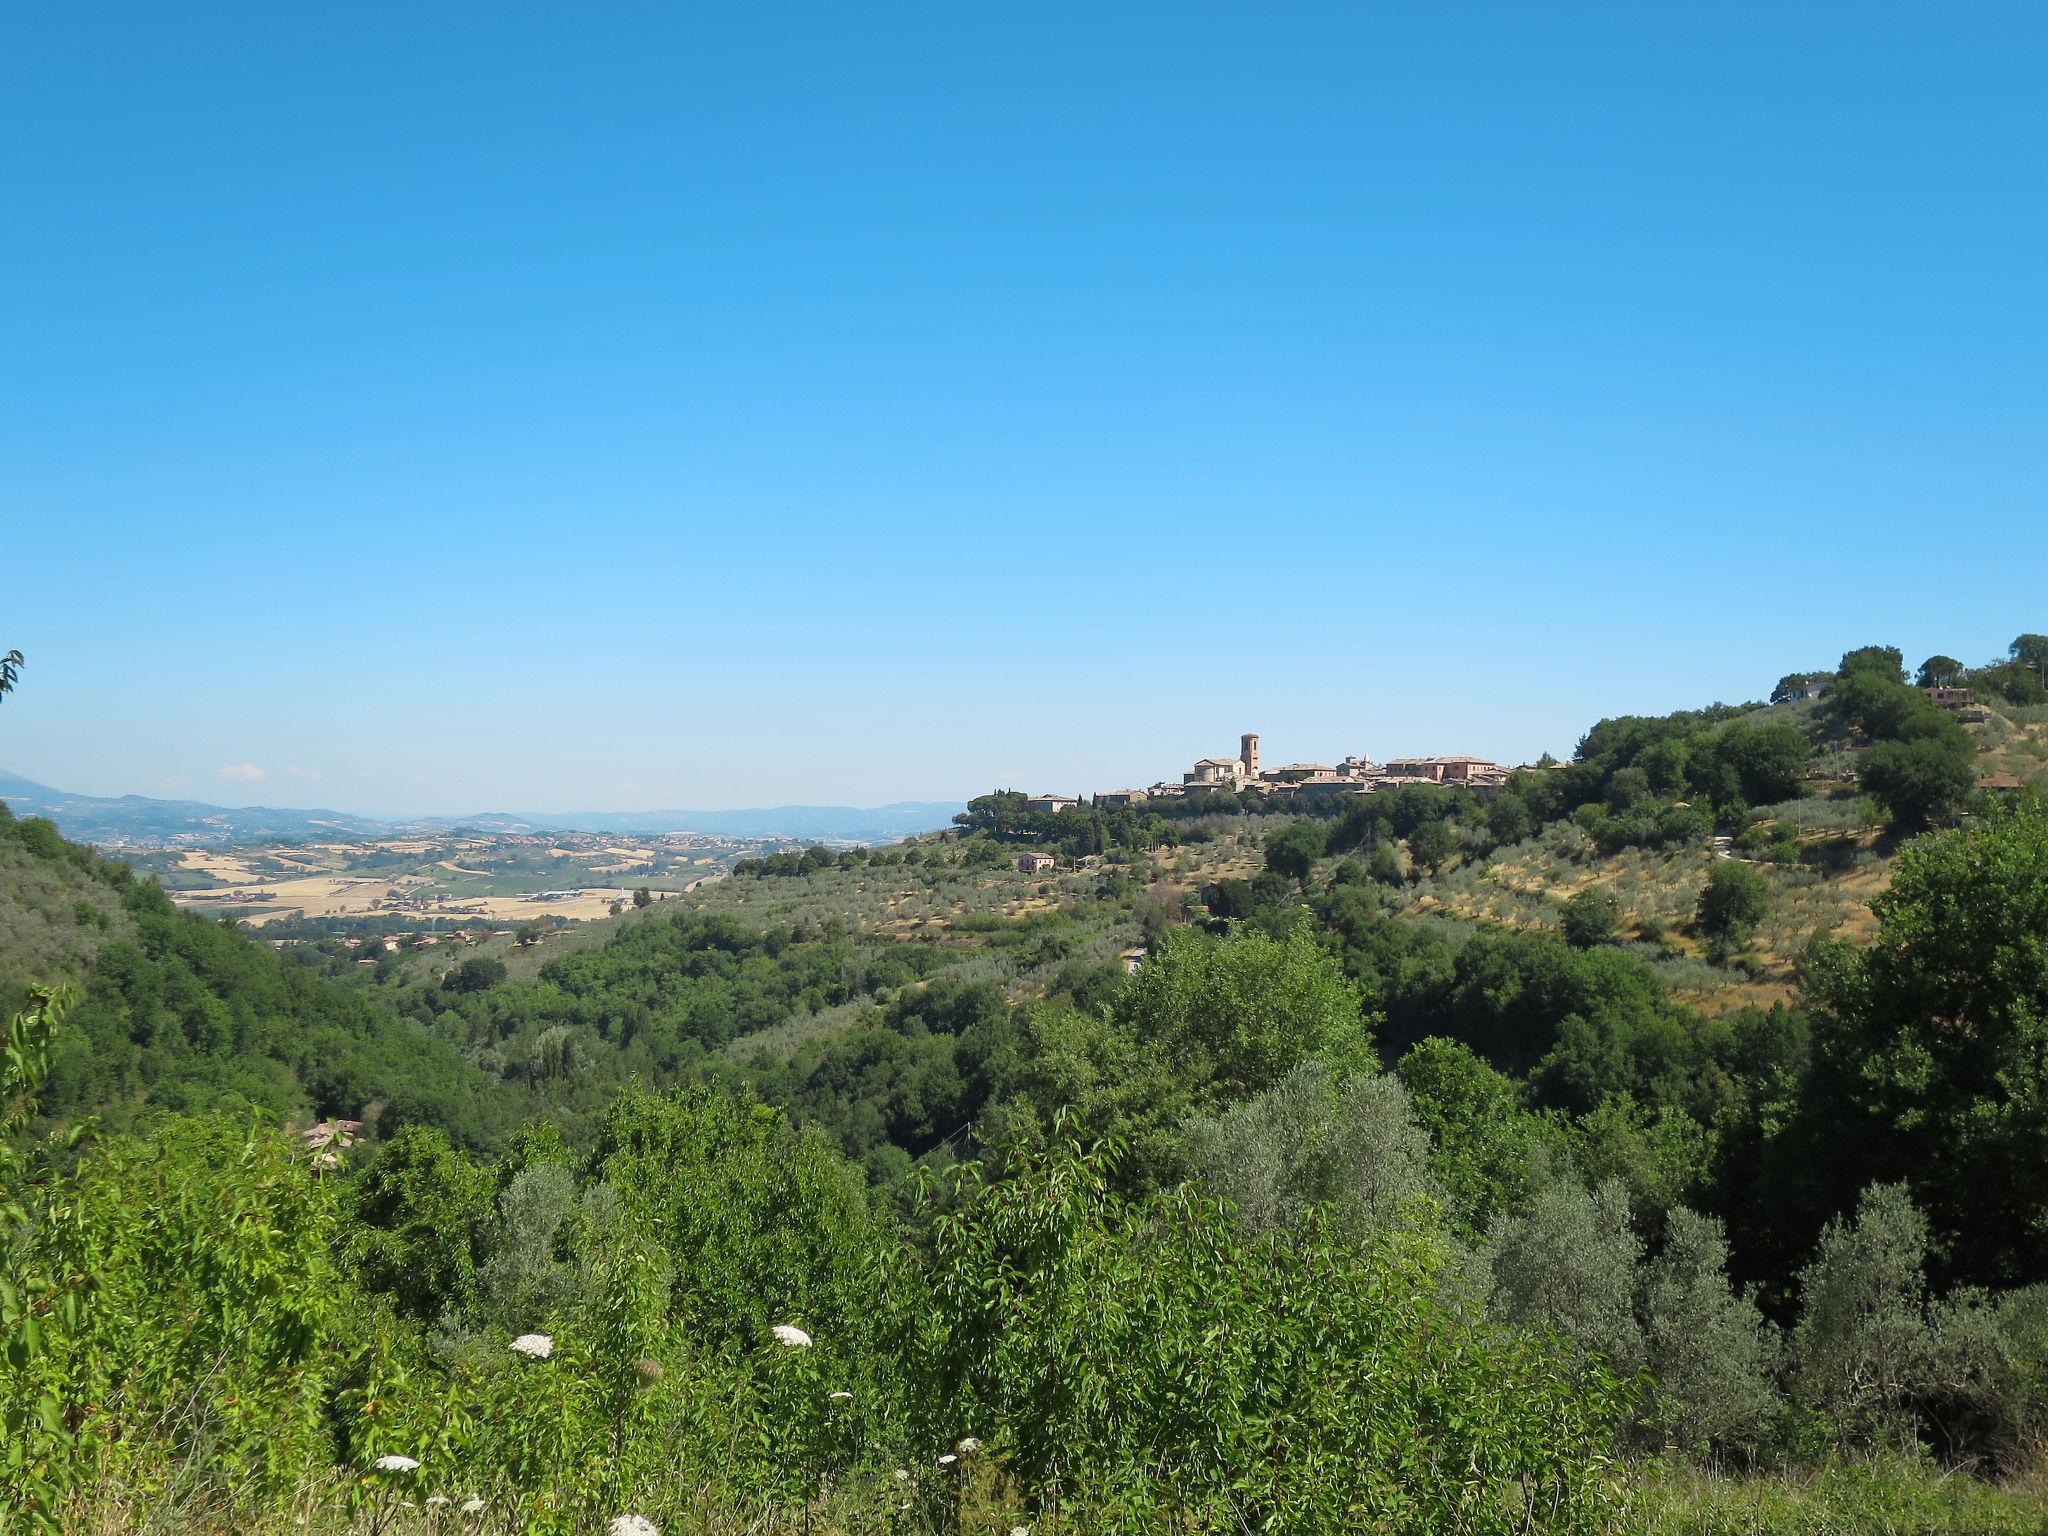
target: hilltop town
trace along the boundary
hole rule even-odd
[[[1335,766],[1313,763],[1292,763],[1274,768],[1262,768],[1258,733],[1244,733],[1236,758],[1201,758],[1176,781],[1163,780],[1145,788],[1124,788],[1095,792],[1089,799],[1099,809],[1125,809],[1153,801],[1219,792],[1251,792],[1278,798],[1367,794],[1381,788],[1417,785],[1454,785],[1485,792],[1501,787],[1515,770],[1491,760],[1465,755],[1393,758],[1382,764],[1361,756],[1348,756]],[[1028,797],[1027,809],[1037,812],[1061,812],[1084,803],[1077,797],[1050,794]]]

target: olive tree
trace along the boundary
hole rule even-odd
[[[1297,1227],[1312,1206],[1327,1206],[1345,1228],[1359,1232],[1382,1231],[1396,1224],[1415,1198],[1431,1191],[1429,1136],[1417,1123],[1409,1095],[1396,1077],[1363,1074],[1334,1085],[1319,1063],[1305,1062],[1261,1094],[1217,1114],[1196,1117],[1186,1126],[1184,1154],[1190,1173],[1233,1210],[1241,1226],[1253,1233]]]
[[[1601,1358],[1620,1376],[1632,1375],[1644,1361],[1644,1338],[1633,1308],[1642,1245],[1630,1225],[1628,1196],[1620,1182],[1609,1180],[1590,1192],[1574,1178],[1563,1177],[1539,1191],[1525,1211],[1497,1223],[1486,1249],[1493,1276],[1493,1311],[1505,1321],[1553,1333],[1568,1343],[1583,1362]]]
[[[1727,1275],[1728,1247],[1722,1222],[1680,1206],[1667,1215],[1664,1249],[1644,1271],[1641,1308],[1648,1364],[1653,1382],[1644,1413],[1645,1426],[1669,1446],[1694,1454],[1749,1452],[1762,1440],[1779,1406],[1772,1375],[1777,1349],[1776,1335],[1751,1298],[1734,1290]]]

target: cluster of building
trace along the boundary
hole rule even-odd
[[[1276,797],[1312,797],[1371,793],[1378,789],[1418,785],[1457,785],[1483,792],[1499,788],[1515,770],[1484,758],[1460,755],[1389,759],[1385,764],[1351,755],[1335,766],[1298,762],[1267,769],[1260,762],[1260,736],[1246,732],[1237,757],[1201,759],[1175,781],[1162,781],[1147,788],[1128,788],[1097,792],[1091,800],[1099,809],[1127,808],[1155,800],[1219,791],[1249,791]],[[1075,797],[1054,794],[1029,797],[1027,807],[1038,812],[1061,812],[1083,803]]]

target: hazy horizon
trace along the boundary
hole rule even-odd
[[[0,527],[14,572],[0,634],[29,664],[0,713],[0,764],[63,790],[416,815],[541,806],[706,808],[963,799],[998,785],[1076,793],[1167,777],[1259,730],[1271,760],[1465,750],[1509,762],[1568,750],[1597,717],[1762,697],[1779,675],[1875,641],[1982,662],[2048,621],[2036,568],[2048,467],[2048,225],[2034,75],[2048,16],[2018,5],[1580,10],[1043,6],[1024,16],[929,6],[887,28],[851,11],[526,13],[452,7],[25,13],[10,36],[6,369],[0,372]]]

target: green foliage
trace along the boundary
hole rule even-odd
[[[1915,677],[1915,685],[1923,688],[1956,686],[1962,683],[1968,670],[1963,663],[1952,657],[1937,654],[1924,660]]]
[[[1162,813],[1170,811],[1181,816],[1211,811],[1244,811],[1232,798],[1220,793],[1210,796],[1189,796],[1184,804],[1165,800],[1138,808],[1106,809],[1085,804],[1054,812],[1029,811],[1026,794],[1016,791],[1000,791],[969,800],[967,809],[953,818],[961,829],[998,843],[1046,847],[1070,858],[1175,846],[1180,840],[1180,830]],[[1192,803],[1215,801],[1214,805]]]
[[[1306,1062],[1259,1095],[1189,1122],[1182,1160],[1192,1177],[1230,1208],[1240,1223],[1253,1234],[1298,1228],[1319,1212],[1343,1230],[1362,1234],[1383,1233],[1423,1215],[1422,1201],[1431,1195],[1430,1138],[1418,1124],[1408,1094],[1397,1077],[1360,1075],[1334,1085],[1318,1063]]]
[[[1358,991],[1304,926],[1277,940],[1252,930],[1220,942],[1184,929],[1168,934],[1118,998],[1118,1018],[1138,1040],[1175,1061],[1177,1071],[1225,1096],[1259,1092],[1304,1060],[1318,1057],[1336,1071],[1371,1061],[1371,1039]]]
[[[83,984],[66,1036],[55,1044],[41,1100],[43,1112],[60,1120],[97,1112],[112,1126],[135,1124],[149,1111],[259,1108],[282,1117],[335,1116],[378,1119],[389,1130],[418,1121],[439,1124],[468,1145],[483,1142],[492,1101],[483,1078],[448,1044],[395,1017],[385,1005],[253,943],[230,926],[178,911],[154,884],[135,881],[127,868],[61,839],[45,820],[0,820],[0,879],[35,896],[43,921],[23,934],[0,925],[0,942],[21,947],[0,952],[0,979],[22,976],[50,960]],[[81,928],[75,915],[81,902],[106,918]],[[49,929],[57,911],[64,911],[61,941],[51,942]]]
[[[1667,1217],[1664,1246],[1644,1273],[1641,1306],[1643,1331],[1652,1383],[1644,1414],[1646,1428],[1665,1445],[1695,1455],[1750,1455],[1766,1440],[1780,1409],[1773,1380],[1777,1338],[1751,1298],[1735,1293],[1727,1277],[1728,1247],[1721,1222],[1679,1207]]]
[[[1879,741],[1865,753],[1859,766],[1859,780],[1871,796],[1885,809],[1893,826],[1904,832],[1919,831],[1953,816],[1975,784],[1972,750],[1967,742],[1941,737],[1925,737],[1912,741]]]
[[[1313,821],[1294,821],[1265,838],[1265,865],[1269,871],[1298,882],[1306,881],[1314,862],[1324,854],[1327,844],[1325,829]]]
[[[1626,1192],[1612,1181],[1590,1192],[1574,1178],[1561,1176],[1537,1191],[1527,1210],[1496,1223],[1486,1248],[1494,1283],[1494,1308],[1506,1321],[1552,1333],[1568,1345],[1575,1360],[1603,1362],[1622,1378],[1633,1375],[1645,1362],[1644,1339],[1634,1309],[1637,1267],[1643,1246],[1631,1228]]]
[[[1862,1194],[1853,1222],[1832,1222],[1823,1233],[1816,1256],[1800,1276],[1801,1317],[1792,1337],[1793,1387],[1800,1402],[1826,1415],[1831,1428],[1845,1439],[1902,1440],[1909,1436],[1905,1416],[1909,1399],[1927,1378],[1930,1343],[1925,1313],[1927,1225],[1903,1185],[1873,1185]]]
[[[1408,838],[1409,855],[1418,866],[1433,872],[1441,868],[1455,850],[1455,841],[1447,823],[1441,819],[1424,822]]]
[[[1890,682],[1903,683],[1906,676],[1902,652],[1897,647],[1870,645],[1844,653],[1838,668],[1838,676],[1845,680],[1861,675],[1872,675]]]
[[[1455,1040],[1426,1038],[1402,1057],[1395,1070],[1410,1096],[1413,1113],[1433,1144],[1432,1181],[1443,1192],[1454,1232],[1467,1242],[1476,1238],[1510,1212],[1526,1206],[1535,1174],[1550,1161],[1546,1153],[1556,1138],[1550,1123],[1524,1109],[1516,1084]]]
[[[1762,922],[1770,910],[1771,899],[1769,883],[1752,868],[1737,860],[1716,861],[1700,894],[1696,910],[1696,920],[1701,931],[1711,937],[1724,939],[1734,937]]]
[[[1872,903],[1881,925],[1867,950],[1830,949],[1816,967],[1815,988],[1824,1005],[1819,1090],[1841,1105],[1819,1136],[1834,1139],[1841,1164],[1869,1177],[1907,1180],[1938,1225],[1949,1277],[1976,1284],[2026,1284],[2048,1280],[2048,1184],[2038,1175],[2048,1160],[2048,955],[2048,814],[2024,804],[1962,830],[1916,840],[1900,852],[1889,888]]]
[[[1587,949],[1614,941],[1621,905],[1610,889],[1599,886],[1590,886],[1573,894],[1564,905],[1559,928],[1567,942],[1577,948]]]
[[[1614,1511],[1599,1459],[1619,1402],[1613,1383],[1595,1371],[1577,1380],[1529,1341],[1472,1324],[1433,1299],[1444,1255],[1425,1242],[1337,1240],[1317,1227],[1252,1238],[1187,1191],[1126,1203],[1113,1196],[1102,1156],[1062,1149],[995,1185],[965,1171],[953,1211],[938,1220],[933,1268],[942,1389],[962,1423],[1002,1426],[993,1437],[1014,1474],[1102,1529],[1240,1528],[1302,1533],[1344,1528],[1400,1532],[1601,1530]]]
[[[494,1202],[490,1177],[458,1154],[439,1130],[410,1126],[384,1145],[348,1184],[348,1208],[351,1219],[343,1257],[366,1290],[387,1295],[401,1312],[419,1321],[432,1321],[449,1309],[461,1313],[474,1307],[477,1297],[477,1268]]]
[[[168,1121],[150,1140],[116,1139],[88,1152],[72,1176],[32,1190],[32,1231],[7,1257],[0,1301],[8,1341],[0,1388],[8,1476],[0,1481],[0,1510],[36,1529],[58,1530],[72,1494],[101,1480],[148,1483],[178,1473],[217,1493],[248,1486],[280,1495],[326,1469],[331,1452],[323,1421],[341,1359],[324,1345],[335,1315],[338,1278],[330,1253],[336,1219],[332,1185],[283,1139],[212,1118]]]

